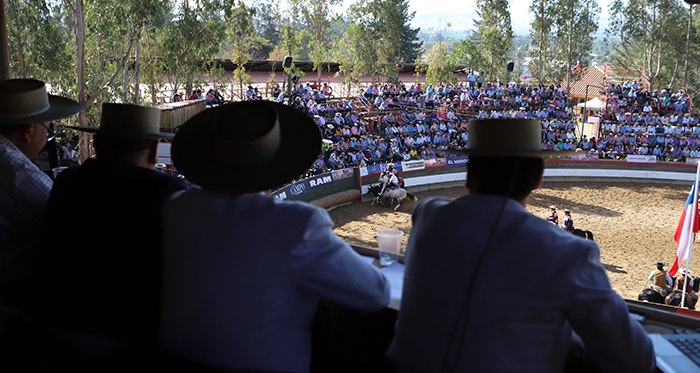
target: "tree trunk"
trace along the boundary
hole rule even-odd
[[[81,105],[85,105],[86,101],[85,66],[85,32],[84,9],[83,0],[75,0],[76,34],[76,59],[77,65],[76,69],[77,81],[77,100]],[[88,133],[81,132],[79,138],[79,160],[81,163],[89,157],[89,144]],[[78,126],[87,126],[87,113],[83,109],[78,115]]]
[[[136,40],[135,51],[134,77],[134,90],[133,103],[140,104],[140,76],[141,70],[140,72],[141,67],[140,60],[141,55],[140,54],[140,37],[137,36]]]

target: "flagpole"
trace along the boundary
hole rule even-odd
[[[688,274],[689,262],[692,257],[692,247],[695,236],[694,230],[695,224],[695,220],[697,215],[698,193],[698,181],[700,178],[700,163],[698,163],[695,181],[693,187],[693,203],[691,211],[692,212],[690,220],[690,236],[688,240],[687,247],[688,253],[687,257],[684,277],[685,277],[684,283],[682,291],[682,297],[680,307],[685,307],[685,301],[686,289],[689,284],[690,278]]]

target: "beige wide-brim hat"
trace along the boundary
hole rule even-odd
[[[573,155],[576,151],[542,151],[542,142],[541,121],[529,119],[471,119],[469,123],[469,136],[466,150],[448,150],[449,153],[477,156],[498,157],[563,157]]]
[[[61,119],[77,113],[81,110],[81,105],[76,101],[60,96],[49,95],[43,82],[31,79],[11,79],[0,82],[0,124],[8,124],[6,125],[37,123]]]
[[[74,126],[70,128],[88,132],[95,132],[99,135],[126,137],[148,138],[157,139],[161,138],[168,139],[173,139],[175,134],[166,132],[160,132],[161,114],[161,109],[133,104],[104,103],[102,107],[102,115],[99,127]]]
[[[235,194],[248,193],[266,190],[281,186],[305,172],[316,159],[321,149],[321,135],[319,129],[308,115],[292,107],[268,101],[242,101],[206,110],[188,120],[177,133],[172,145],[172,157],[174,166],[192,182],[206,189]]]

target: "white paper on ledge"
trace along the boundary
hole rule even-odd
[[[391,288],[391,299],[400,301],[401,300],[403,285],[404,274],[405,266],[397,261],[390,265],[381,269],[381,271],[386,277],[390,284]]]

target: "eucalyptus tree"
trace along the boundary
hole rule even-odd
[[[379,80],[383,77],[390,81],[398,81],[398,72],[404,62],[401,55],[402,43],[402,36],[407,17],[413,17],[407,11],[408,5],[402,0],[359,0],[348,8],[347,14],[349,22],[348,27],[338,45],[338,53],[335,58],[341,63],[341,72],[346,75],[346,81],[356,81],[361,75],[371,75],[373,80]]]
[[[453,73],[458,64],[451,58],[445,42],[438,42],[431,47],[424,55],[419,58],[416,68],[418,73],[426,73],[426,82],[437,85],[440,84],[456,84],[456,75]]]
[[[182,1],[172,19],[163,27],[159,47],[159,51],[162,58],[162,67],[167,73],[166,78],[173,94],[183,87],[188,89],[206,82],[205,76],[209,71],[210,63],[219,51],[222,39],[224,39],[226,27],[222,11],[225,5],[215,0],[196,0],[192,6],[189,1]]]
[[[51,9],[45,0],[6,0],[5,3],[8,46],[9,66],[10,76],[16,78],[34,78],[46,81],[55,81],[54,77],[70,68],[69,51],[69,30],[62,26],[63,7],[59,5]]]
[[[480,48],[489,62],[489,80],[493,81],[495,76],[500,72],[504,72],[509,53],[513,45],[513,34],[508,0],[477,0],[476,5],[477,13],[480,18],[474,21],[480,41]]]
[[[244,66],[248,59],[246,53],[249,47],[248,43],[250,39],[255,33],[253,26],[253,19],[256,12],[254,8],[248,7],[242,2],[238,2],[238,4],[226,10],[227,32],[228,37],[231,42],[233,47],[231,60],[236,66],[233,75],[234,82],[238,83],[240,99],[243,99],[244,89],[244,85],[252,83],[252,78],[246,71]]]
[[[629,66],[639,66],[641,76],[649,85],[652,90],[669,56],[667,47],[674,44],[685,43],[686,39],[677,37],[677,31],[684,28],[686,18],[679,18],[678,14],[685,13],[681,2],[674,0],[613,0],[610,5],[610,21],[606,36],[614,42],[613,57],[617,63]]]
[[[320,81],[321,71],[321,64],[327,61],[331,54],[331,47],[334,37],[330,31],[333,22],[339,22],[339,17],[334,9],[342,4],[342,0],[292,0],[297,8],[301,13],[311,36],[309,43],[310,50],[310,57],[314,64],[314,70],[317,71],[317,80]]]
[[[465,66],[467,70],[484,71],[490,68],[490,63],[480,49],[478,44],[470,38],[459,41],[450,54],[450,58],[455,67],[461,65]]]
[[[531,42],[538,47],[529,53],[533,58],[533,62],[536,62],[536,69],[530,69],[530,72],[537,72],[538,83],[542,84],[542,82],[545,77],[544,72],[549,70],[547,64],[551,61],[550,54],[551,56],[550,46],[552,43],[553,36],[551,32],[553,28],[556,17],[554,10],[554,4],[555,0],[533,0],[528,11],[534,15],[530,24],[530,34]]]
[[[555,74],[555,79],[566,76],[568,92],[572,71],[572,67],[589,55],[592,48],[593,35],[598,30],[598,21],[601,10],[596,0],[559,0],[555,1],[556,28],[554,37],[553,56],[561,63]]]

